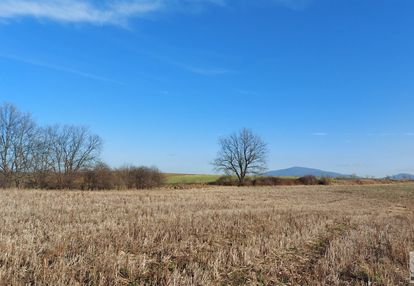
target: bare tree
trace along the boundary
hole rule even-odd
[[[219,140],[219,144],[220,148],[217,157],[213,163],[215,170],[223,172],[228,175],[236,175],[239,181],[239,185],[243,185],[245,180],[246,175],[252,174],[253,175],[262,174],[266,169],[267,146],[261,138],[253,133],[251,130],[244,128],[237,133]]]
[[[10,187],[10,186],[21,187],[25,183],[30,186],[43,186],[47,185],[47,177],[53,176],[61,187],[73,183],[75,177],[79,171],[91,168],[98,161],[102,145],[102,139],[98,136],[90,132],[88,128],[76,126],[56,126],[45,128],[38,128],[30,114],[21,112],[13,105],[5,102],[0,108],[0,184],[4,187]]]
[[[47,137],[50,142],[50,150],[51,154],[49,159],[53,172],[59,176],[60,183],[66,184],[63,180],[70,182],[73,180],[72,176],[82,169],[87,169],[93,167],[97,161],[98,163],[102,145],[102,139],[97,135],[91,133],[88,128],[80,126],[56,126],[47,128]]]
[[[55,135],[58,133],[54,133],[54,128],[49,127],[45,128],[39,128],[34,139],[33,143],[35,151],[32,158],[31,171],[31,187],[51,188],[57,185],[53,182],[52,177],[57,177],[52,174],[55,172],[55,159],[54,146],[56,138]]]
[[[36,125],[29,114],[20,112],[13,104],[5,103],[0,108],[0,174],[2,175],[4,184],[8,187],[13,184],[17,187],[19,187],[22,179],[31,171],[32,158],[33,158],[35,151],[34,139],[36,136],[37,129]]]

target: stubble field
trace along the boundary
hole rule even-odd
[[[260,187],[254,188],[214,187],[204,189],[98,192],[0,190],[0,285],[368,285],[408,285],[408,252],[414,250],[414,184],[393,184],[395,185]]]

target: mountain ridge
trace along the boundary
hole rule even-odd
[[[401,174],[397,174],[392,176],[387,176],[386,179],[395,180],[414,180],[414,176],[413,174],[403,173],[399,173]]]
[[[327,171],[319,169],[303,167],[299,167],[295,166],[297,167],[286,168],[288,169],[273,170],[269,171],[264,174],[266,176],[287,177],[301,177],[310,175],[313,176],[319,177],[340,178],[349,178],[353,176],[351,175],[343,174],[335,172]]]

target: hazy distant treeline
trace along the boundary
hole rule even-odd
[[[126,167],[114,170],[99,161],[102,148],[102,139],[97,135],[92,133],[88,128],[81,126],[66,125],[38,126],[29,113],[23,113],[10,103],[6,103],[0,106],[0,187],[7,188],[13,187],[20,188],[58,188],[99,189],[122,188],[145,188],[162,184],[162,175],[156,168],[136,167]]]

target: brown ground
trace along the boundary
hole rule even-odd
[[[414,248],[414,184],[346,186],[310,186],[247,188],[223,187],[189,190],[123,191],[101,192],[45,191],[0,191],[0,285],[235,285],[367,285],[369,280],[374,285],[408,285],[408,255]]]

